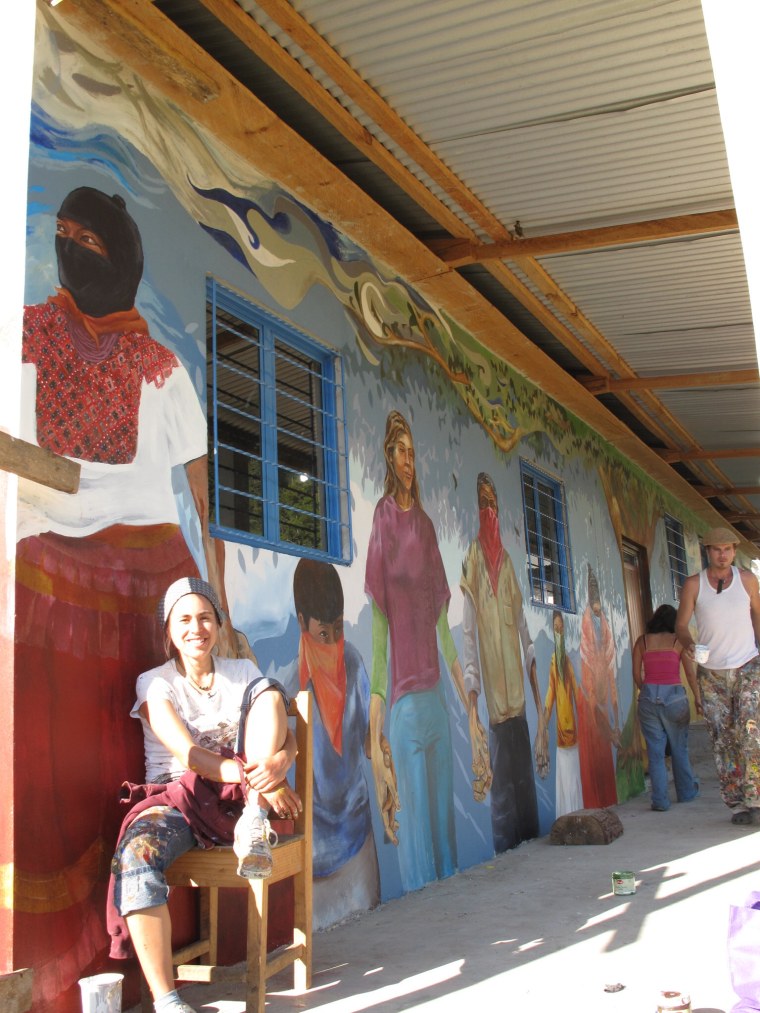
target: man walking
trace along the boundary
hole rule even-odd
[[[732,812],[731,821],[736,824],[751,824],[753,810],[760,810],[760,659],[757,646],[760,641],[760,589],[755,575],[733,566],[738,540],[729,529],[720,527],[709,530],[703,538],[709,565],[698,574],[688,577],[683,584],[676,624],[676,634],[684,647],[684,654],[693,660],[695,644],[689,629],[689,621],[695,616],[700,643],[708,648],[709,656],[697,669],[704,715],[710,732],[723,801]]]

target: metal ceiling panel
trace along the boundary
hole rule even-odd
[[[545,258],[540,261],[552,277],[568,293],[635,371],[643,375],[751,368],[758,364],[741,243],[737,235],[730,234]]]
[[[385,0],[290,0],[290,4],[393,109],[506,228],[526,237],[734,208],[732,193],[700,0]],[[599,364],[597,373],[617,375],[615,354],[639,375],[757,368],[757,353],[738,232],[542,258],[532,269],[516,262],[506,265],[562,324],[553,331],[546,314],[522,305],[479,264],[463,269],[464,276],[542,349],[575,376],[588,366],[588,357],[564,337],[568,330]],[[240,46],[195,0],[155,0],[177,20],[195,21],[191,33],[251,89],[411,231],[423,238],[445,231],[363,153],[349,145],[307,102]],[[758,385],[632,393],[626,400],[605,395],[605,402],[644,442],[683,447],[690,439],[711,448],[756,446],[760,424]],[[445,192],[253,0],[235,0],[381,143],[484,241],[489,238]],[[760,468],[748,458],[676,464],[676,469],[698,483],[752,485]],[[579,312],[562,315],[563,298]],[[554,283],[565,296],[555,299]]]
[[[707,44],[699,0],[620,0],[568,4],[566,0],[461,3],[444,0],[413,4],[400,0],[380,5],[362,0],[295,0],[293,5],[506,224],[519,220],[526,235],[733,206]],[[384,136],[292,41],[257,10],[254,0],[240,2],[374,134]]]

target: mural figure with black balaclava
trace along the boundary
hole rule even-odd
[[[120,817],[114,802],[122,780],[143,781],[142,746],[128,719],[137,674],[164,660],[153,617],[156,602],[170,582],[197,571],[204,554],[209,578],[224,598],[217,548],[208,535],[207,432],[205,414],[188,373],[174,352],[153,338],[135,303],[145,264],[141,234],[122,196],[82,185],[67,194],[58,208],[54,246],[60,286],[43,304],[25,306],[22,343],[22,438],[80,465],[79,489],[74,495],[21,479],[16,576],[16,664],[25,674],[16,687],[16,714],[26,729],[18,748],[19,767],[38,771],[17,801],[25,817],[18,825],[16,881],[19,916],[35,919],[27,938],[40,941],[41,954],[26,956],[37,968],[40,994],[75,986],[80,973],[106,945],[96,855],[113,847]],[[203,548],[193,556],[182,533],[177,497],[181,474],[198,516]],[[54,885],[73,875],[81,884],[74,893]],[[236,653],[237,643],[221,644],[223,653]],[[81,793],[82,770],[88,770],[87,792]]]

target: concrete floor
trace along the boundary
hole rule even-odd
[[[329,1013],[421,1009],[439,1011],[456,1009],[588,1013],[655,1013],[661,989],[690,992],[693,1013],[728,1013],[736,1000],[727,971],[726,936],[729,905],[740,903],[751,889],[760,889],[760,826],[734,827],[719,796],[706,730],[702,725],[693,727],[690,739],[695,771],[702,783],[701,798],[663,813],[651,812],[648,795],[616,807],[625,833],[609,846],[557,847],[542,838],[332,929],[315,934],[313,987],[307,994],[294,994],[289,972],[269,981],[267,1013],[287,1013],[306,1009]],[[181,996],[201,1013],[243,1013],[242,987],[193,985],[182,989]],[[635,870],[637,890],[630,898],[611,893],[611,871],[619,869]],[[604,990],[612,983],[624,986],[616,992]]]

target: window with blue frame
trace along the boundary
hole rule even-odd
[[[528,561],[528,570],[532,600],[537,603],[565,610],[573,610],[574,604],[571,560],[567,529],[564,488],[561,482],[522,460],[520,461]]]
[[[688,573],[688,565],[682,524],[674,518],[666,514],[664,519],[672,583],[674,600],[680,601],[680,592]]]
[[[339,355],[212,278],[207,284],[207,406],[209,425],[209,489],[211,534],[217,537],[345,563],[351,560],[350,508],[342,361]]]

